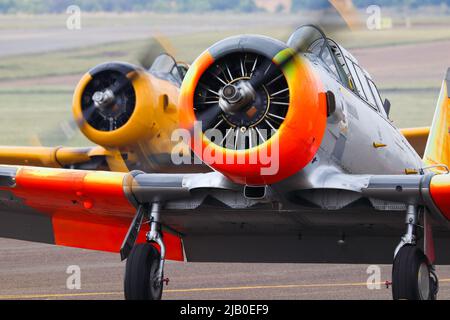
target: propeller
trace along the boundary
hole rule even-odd
[[[86,122],[90,123],[94,114],[97,108],[103,109],[110,108],[117,105],[117,98],[124,89],[136,79],[138,75],[138,71],[133,71],[125,77],[121,78],[112,85],[104,90],[95,92],[92,98],[93,102],[90,106],[83,111],[83,116],[76,120],[78,125],[81,126]]]
[[[106,107],[109,102],[112,106],[115,97],[119,96],[124,89],[128,87],[128,84],[132,83],[138,75],[138,72],[131,72],[127,77],[120,80],[110,86],[97,94],[97,107],[94,101],[83,113],[83,117],[76,119],[71,118],[60,122],[57,127],[52,128],[40,134],[36,134],[31,137],[31,143],[36,146],[49,145],[65,145],[72,140],[78,131],[79,126],[81,126],[85,123],[90,121],[96,110],[103,102]],[[150,38],[143,47],[135,56],[139,66],[146,70],[150,69],[156,59],[160,54],[167,53],[172,55],[174,51],[168,39],[160,36]]]
[[[84,121],[90,122],[93,115],[97,108],[109,108],[116,105],[116,99],[120,94],[124,90],[139,76],[139,71],[134,71],[121,78],[112,85],[104,90],[95,93],[93,97],[93,102],[83,113],[83,118],[77,120],[79,125],[82,125]],[[166,53],[173,56],[172,52],[174,51],[168,40],[163,37],[151,37],[146,43],[144,47],[137,55],[137,60],[140,66],[145,70],[150,70],[150,69],[157,58],[162,54]]]
[[[217,105],[217,106],[212,107],[202,112],[201,114],[197,116],[197,121],[201,122],[203,131],[204,131],[210,127],[212,123],[222,112],[221,108]]]
[[[345,30],[354,29],[348,22],[346,16],[351,14],[354,19],[354,10],[350,10],[350,14],[343,8],[339,0],[330,1],[330,7],[336,10],[326,10],[322,11],[316,16],[308,20],[313,24],[305,24],[292,35],[288,41],[288,44],[291,50],[279,61],[276,66],[269,60],[260,63],[251,75],[250,79],[245,82],[251,86],[253,90],[241,90],[247,95],[241,98],[246,101],[251,101],[250,95],[259,90],[268,83],[278,76],[279,70],[281,70],[291,63],[294,58],[300,54],[306,52],[314,41],[326,37],[322,30],[327,30],[327,34],[334,38],[341,29]],[[197,119],[202,122],[202,128],[211,128],[215,121],[224,111],[217,104],[197,114]],[[240,106],[242,109],[247,108],[249,104]],[[241,84],[235,84],[238,90]],[[321,29],[315,29],[318,24]],[[224,93],[221,90],[220,94]]]
[[[148,40],[145,45],[143,49],[138,54],[137,58],[139,65],[145,69],[145,70],[149,70],[152,66],[156,59],[162,54],[166,53],[172,56],[175,56],[175,51],[169,40],[167,38],[160,36],[156,36],[158,37],[153,37]]]
[[[283,69],[299,54],[307,51],[309,48],[308,44],[312,43],[312,42],[317,35],[317,30],[313,28],[305,28],[304,36],[289,40],[293,40],[289,44],[292,50],[280,61],[279,61],[277,65],[279,69]],[[276,73],[276,69],[271,67],[270,61],[265,63],[265,64],[255,71],[254,75],[249,81],[252,87],[256,90],[260,88],[263,84],[273,79]]]
[[[273,81],[279,76],[281,70],[287,66],[297,55],[305,51],[309,48],[309,44],[318,36],[318,32],[322,36],[321,32],[314,28],[306,28],[304,32],[299,36],[295,38],[291,38],[289,42],[291,49],[287,55],[275,66],[270,59],[266,59],[258,65],[256,60],[251,72],[249,81],[241,81],[224,87],[218,92],[210,92],[216,95],[220,102],[215,104],[203,111],[197,114],[197,118],[202,124],[203,131],[212,127],[221,113],[232,113],[231,109],[242,109],[246,108],[254,102],[255,93],[259,91],[264,85]],[[233,96],[233,100],[227,97],[225,87],[233,88],[233,92],[240,96]],[[241,105],[236,107],[236,102]]]

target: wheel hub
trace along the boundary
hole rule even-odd
[[[428,300],[430,296],[430,274],[428,265],[426,263],[422,263],[419,268],[418,277],[418,287],[422,300]]]

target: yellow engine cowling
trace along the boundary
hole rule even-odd
[[[162,154],[170,154],[174,146],[170,139],[174,129],[178,128],[178,110],[177,106],[179,91],[177,86],[168,81],[157,78],[139,67],[124,63],[113,62],[100,65],[94,68],[84,75],[76,88],[73,100],[73,114],[81,131],[91,141],[108,149],[113,149],[135,153],[137,157],[150,156]],[[94,101],[94,93],[105,91],[113,87],[120,79],[124,81],[124,87],[112,103],[103,109],[96,107]]]

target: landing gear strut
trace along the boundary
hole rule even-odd
[[[125,299],[130,300],[161,300],[163,289],[163,282],[165,255],[166,249],[162,237],[160,217],[161,207],[161,203],[153,203],[149,212],[146,208],[150,223],[150,230],[147,234],[147,243],[143,244],[134,245],[128,256],[126,265],[124,285]],[[140,229],[140,222],[138,227],[133,225],[129,229],[135,231]],[[160,251],[156,249],[155,245],[159,245]]]
[[[406,299],[407,300],[436,300],[438,291],[438,279],[435,273],[432,263],[423,250],[417,246],[417,232],[419,217],[418,207],[411,205],[408,207],[406,219],[407,230],[396,250],[393,266],[392,285],[393,296],[394,300]],[[425,243],[431,242],[431,230],[425,211],[421,211],[424,216]]]

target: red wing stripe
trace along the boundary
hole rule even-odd
[[[0,167],[0,188],[12,192],[16,198],[22,199],[24,205],[42,214],[50,217],[52,222],[55,244],[59,245],[112,252],[119,252],[122,243],[136,210],[134,206],[129,202],[123,186],[127,174],[121,173],[40,168],[28,167]],[[184,260],[181,239],[173,235],[165,233],[164,237],[167,248],[167,258],[171,260]],[[145,242],[145,227],[138,237],[138,242]]]

